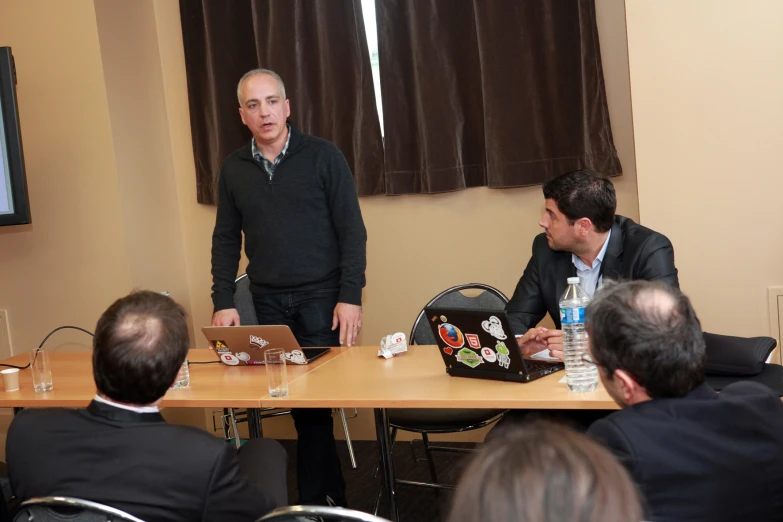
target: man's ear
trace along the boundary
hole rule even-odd
[[[578,234],[582,237],[586,237],[589,232],[593,229],[593,224],[589,218],[584,217],[577,220],[575,222]]]
[[[629,373],[621,369],[616,369],[613,376],[617,385],[617,390],[625,404],[632,405],[647,397],[647,392]]]

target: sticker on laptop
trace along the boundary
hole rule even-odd
[[[300,350],[293,350],[290,352],[286,352],[285,355],[286,359],[290,361],[295,364],[307,364],[307,361],[302,351]]]
[[[269,342],[260,337],[255,336],[250,334],[250,348],[255,349],[260,349],[268,345]]]
[[[462,332],[455,326],[449,323],[443,323],[438,327],[439,334],[444,343],[453,348],[460,348],[464,346],[465,341]]]
[[[468,348],[462,348],[456,356],[456,360],[472,368],[476,368],[478,366],[483,362],[480,356]]]
[[[222,361],[222,362],[228,365],[238,365],[240,362],[233,354],[229,353],[223,353],[219,355]]]
[[[483,359],[490,363],[493,363],[497,361],[497,355],[492,349],[487,347],[483,347],[482,349],[481,347],[481,355]]]
[[[468,343],[469,347],[477,350],[481,348],[480,340],[479,339],[478,335],[469,333],[465,333],[465,337]]]
[[[497,339],[501,340],[505,340],[507,337],[504,332],[502,325],[499,319],[495,316],[491,316],[489,319],[482,322],[482,328],[487,332]]]
[[[444,349],[443,347],[443,352],[447,354],[448,355],[452,355],[453,353],[453,349],[450,347],[445,347]]]
[[[216,340],[215,343],[215,351],[218,353],[228,353],[229,349],[225,341],[221,340]]]
[[[508,369],[510,364],[509,350],[504,342],[498,341],[495,348],[497,352],[497,356],[498,364],[502,367]]]
[[[235,354],[237,358],[238,359],[246,362],[250,359],[250,355],[246,352],[239,352]]]

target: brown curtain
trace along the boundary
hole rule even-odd
[[[199,203],[216,204],[215,184],[221,163],[226,156],[249,141],[252,136],[239,118],[236,85],[243,73],[260,66],[276,71],[285,82],[287,96],[291,101],[291,123],[302,132],[322,137],[335,143],[344,154],[353,171],[359,194],[371,194],[383,191],[379,173],[383,171],[383,150],[361,8],[361,0],[179,0],[187,74],[190,113],[197,180],[197,199]]]
[[[589,168],[610,176],[622,172],[613,142],[606,99],[593,0],[376,0],[386,161],[383,183],[388,194],[427,193],[457,190],[472,186],[507,187],[536,184],[570,170]]]

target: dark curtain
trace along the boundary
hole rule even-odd
[[[593,0],[376,0],[386,159],[383,183],[388,194],[447,192],[473,186],[507,187],[537,184],[570,170],[589,168],[610,176],[622,172],[613,142],[606,99]]]
[[[179,0],[187,74],[190,113],[197,180],[197,199],[199,203],[216,204],[215,186],[221,163],[228,154],[247,143],[252,137],[239,118],[236,85],[241,76],[250,69],[261,67],[274,70],[283,78],[291,105],[290,122],[302,132],[322,137],[335,143],[344,154],[353,172],[359,194],[382,193],[383,150],[361,8],[361,0]]]

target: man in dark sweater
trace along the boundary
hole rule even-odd
[[[365,283],[366,251],[366,233],[351,172],[344,157],[334,144],[316,137],[302,134],[286,121],[291,111],[282,80],[273,71],[258,69],[246,73],[239,82],[237,91],[242,121],[254,135],[250,142],[226,158],[220,173],[218,207],[212,247],[213,302],[214,306],[213,326],[239,325],[239,315],[233,300],[243,232],[248,263],[247,273],[259,324],[284,324],[289,326],[301,346],[352,346],[362,325],[361,293]],[[345,503],[345,486],[335,445],[331,409],[293,409],[292,414],[298,434],[297,475],[301,504]]]

